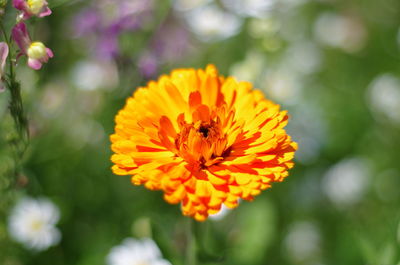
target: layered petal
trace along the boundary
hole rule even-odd
[[[223,204],[230,208],[237,207],[239,199],[250,200],[271,186],[272,182],[282,181],[288,175],[288,171],[293,165],[292,159],[297,146],[284,131],[288,118],[286,111],[280,111],[279,105],[267,100],[259,90],[253,90],[251,83],[237,81],[231,77],[226,78],[219,75],[217,69],[211,64],[205,70],[183,69],[174,70],[169,76],[163,76],[157,81],[151,81],[146,87],[140,88],[128,99],[124,108],[117,114],[115,132],[111,137],[112,149],[115,153],[112,158],[114,173],[120,175],[132,175],[132,182],[137,185],[144,185],[151,190],[162,190],[166,201],[170,203],[180,203],[183,214],[194,218],[199,221],[207,219],[208,215],[217,213]]]

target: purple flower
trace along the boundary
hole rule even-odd
[[[101,27],[101,19],[100,15],[98,11],[92,8],[88,8],[80,12],[74,19],[73,25],[74,29],[75,36],[78,37],[83,37],[87,35],[88,34],[98,31]]]
[[[22,11],[21,17],[24,21],[32,16],[42,17],[50,15],[52,12],[49,8],[46,0],[13,0],[13,6],[17,9],[21,11]]]
[[[159,66],[168,63],[173,63],[177,61],[190,51],[190,41],[188,32],[173,20],[167,20],[154,35],[150,45],[150,49],[144,52],[139,58],[137,64],[140,73],[143,77],[148,78],[154,77],[158,70]]]
[[[9,51],[8,45],[4,42],[0,42],[0,92],[4,91],[5,89],[3,82],[4,70]]]
[[[146,19],[150,19],[152,18],[151,14],[153,6],[153,0],[94,0],[94,5],[82,11],[77,15],[75,16],[73,24],[75,36],[78,37],[86,37],[90,46],[94,47],[94,52],[97,57],[106,60],[118,57],[120,53],[119,46],[119,39],[120,35],[138,30],[141,28]]]
[[[43,63],[47,63],[48,59],[53,57],[53,52],[48,48],[41,42],[32,42],[28,32],[25,24],[21,22],[21,23],[16,24],[12,30],[12,39],[16,42],[20,49],[20,52],[17,57],[24,55],[28,56],[28,66],[35,70],[41,69]]]
[[[100,37],[96,47],[96,54],[99,59],[109,60],[113,58],[117,57],[118,53],[119,53],[118,40],[118,35],[111,33],[105,33]]]
[[[188,51],[190,44],[189,35],[187,31],[182,27],[178,24],[174,23],[174,21],[168,21],[162,25],[156,33],[154,37],[151,45],[154,53],[163,61],[168,62],[174,62],[178,60],[184,56]]]
[[[149,53],[146,53],[142,54],[138,61],[138,68],[140,72],[140,74],[146,78],[149,78],[154,77],[154,76],[157,72],[158,66],[158,62],[157,58],[153,55]]]

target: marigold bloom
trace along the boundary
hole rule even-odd
[[[110,158],[115,165],[111,168],[116,175],[132,175],[131,180],[134,185],[143,185],[150,190],[162,190],[166,201],[173,204],[181,203],[183,214],[194,218],[199,221],[205,220],[209,215],[219,212],[223,203],[230,208],[237,207],[239,199],[252,200],[254,196],[271,186],[271,182],[282,181],[288,174],[288,170],[295,164],[291,161],[298,146],[283,129],[288,119],[286,111],[280,111],[280,106],[264,98],[262,92],[252,89],[252,84],[247,82],[238,82],[232,77],[225,78],[219,75],[217,69],[211,64],[205,70],[183,69],[174,70],[169,76],[163,76],[156,82],[152,81],[145,87],[140,87],[127,101],[125,106],[116,117],[115,134],[111,135],[112,150],[116,153]]]

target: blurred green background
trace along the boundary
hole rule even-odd
[[[268,97],[289,111],[291,117],[287,130],[299,144],[295,167],[284,182],[275,184],[252,202],[242,202],[240,206],[219,219],[211,219],[197,227],[202,245],[200,249],[201,264],[251,265],[278,264],[336,265],[341,264],[400,265],[400,84],[400,2],[396,0],[341,1],[337,0],[236,0],[216,1],[194,0],[118,0],[64,1],[50,0],[51,16],[30,23],[34,38],[42,40],[56,55],[37,73],[26,66],[23,58],[18,64],[18,78],[22,84],[23,101],[30,123],[31,141],[20,172],[16,178],[12,173],[15,167],[12,146],[8,143],[14,132],[12,120],[7,110],[8,92],[0,93],[0,265],[84,265],[105,264],[105,259],[111,248],[127,237],[152,236],[168,260],[174,265],[185,264],[181,257],[186,249],[185,229],[188,225],[188,218],[182,217],[178,205],[170,205],[163,201],[161,192],[153,192],[131,185],[129,177],[115,176],[111,171],[109,135],[113,132],[114,116],[134,90],[148,81],[177,67],[203,67],[208,63],[214,63],[222,74],[253,82]],[[61,243],[42,252],[31,251],[11,240],[7,230],[9,211],[22,195],[50,198],[60,209],[61,217],[58,226],[62,234]],[[16,13],[9,3],[4,20],[7,28],[11,28]]]

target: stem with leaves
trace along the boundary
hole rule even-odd
[[[15,175],[17,176],[19,172],[19,168],[23,157],[27,148],[29,140],[29,135],[28,122],[23,106],[21,94],[21,88],[20,84],[16,79],[15,66],[15,62],[14,57],[12,53],[12,41],[10,36],[9,38],[1,21],[0,24],[0,30],[2,31],[3,37],[9,48],[10,52],[8,59],[8,72],[5,78],[5,86],[9,89],[11,97],[10,98],[9,107],[10,113],[14,121],[15,126],[17,134],[16,137],[11,137],[9,140],[11,144],[15,147]]]

